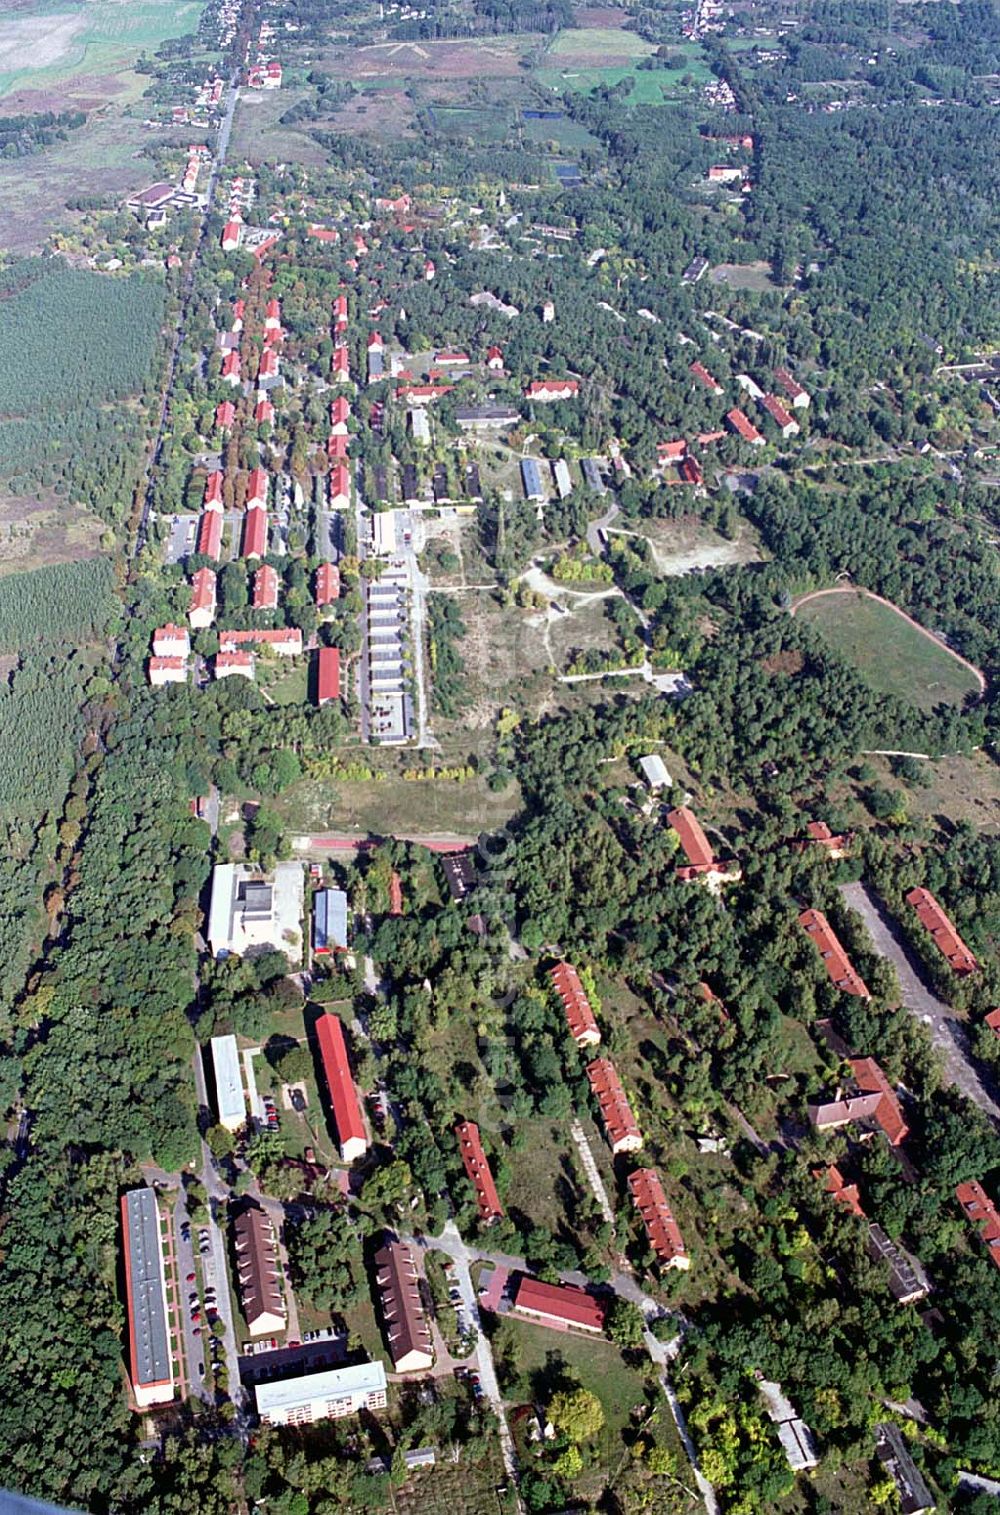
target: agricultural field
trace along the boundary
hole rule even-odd
[[[823,638],[833,650],[855,666],[862,677],[878,691],[902,699],[923,710],[931,711],[940,704],[960,705],[980,691],[979,680],[964,662],[899,610],[860,591],[832,590],[800,602],[794,612]]]
[[[86,5],[69,0],[55,5],[43,2],[20,7],[16,13],[0,17],[0,98],[8,109],[65,109],[68,102],[97,103],[114,98],[120,102],[138,97],[146,82],[130,68],[143,52],[153,52],[165,39],[195,31],[203,8],[198,0],[130,0],[127,5],[114,0],[90,0]]]

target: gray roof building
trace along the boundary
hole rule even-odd
[[[121,1200],[128,1314],[130,1367],[135,1402],[141,1408],[170,1401],[173,1397],[173,1368],[167,1317],[166,1288],[158,1205],[154,1191],[146,1187],[125,1192]]]

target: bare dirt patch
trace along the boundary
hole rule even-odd
[[[337,58],[345,76],[358,81],[377,78],[468,78],[493,76],[510,77],[517,75],[521,58],[529,47],[535,45],[533,39],[509,37],[480,42],[451,41],[391,42],[346,50]]]
[[[711,282],[731,288],[759,292],[780,288],[773,279],[770,264],[764,261],[757,261],[745,265],[733,264],[720,264],[713,269],[709,276]]]
[[[589,29],[621,30],[629,18],[628,13],[620,9],[608,7],[584,7],[576,10],[573,16],[580,28]]]
[[[747,522],[741,520],[733,538],[724,537],[694,516],[643,521],[634,530],[649,541],[655,566],[661,576],[676,576],[693,570],[744,564],[760,560],[763,554],[756,534]]]
[[[82,508],[51,497],[43,499],[7,497],[0,499],[0,575],[25,571],[62,562],[80,561],[98,556],[101,550],[100,541],[104,528],[101,522]]]
[[[805,654],[799,649],[790,649],[773,655],[761,660],[761,666],[767,673],[793,676],[801,672],[805,665]]]
[[[414,107],[403,90],[386,89],[360,95],[339,110],[329,121],[332,130],[358,135],[369,135],[384,141],[413,135]]]

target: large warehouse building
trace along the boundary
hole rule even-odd
[[[129,1364],[135,1405],[140,1409],[171,1402],[174,1396],[174,1377],[167,1309],[165,1273],[158,1205],[154,1191],[146,1187],[126,1192],[121,1199],[129,1339]]]
[[[258,1384],[255,1388],[258,1413],[262,1423],[272,1425],[296,1425],[356,1414],[363,1410],[374,1410],[386,1407],[386,1373],[381,1361],[369,1361],[357,1365],[309,1374],[282,1381]]]

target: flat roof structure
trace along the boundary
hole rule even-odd
[[[795,1472],[805,1471],[818,1465],[818,1458],[812,1433],[785,1395],[779,1382],[758,1379],[758,1388],[766,1406],[769,1417],[774,1425],[790,1468]]]
[[[348,902],[346,892],[338,889],[324,889],[315,893],[313,905],[313,939],[314,951],[318,954],[327,954],[333,951],[342,951],[347,949],[348,921]]]
[[[474,1122],[464,1121],[455,1126],[455,1132],[465,1170],[475,1190],[480,1220],[485,1224],[490,1224],[504,1215],[495,1184],[482,1144],[478,1127]]]
[[[608,1141],[613,1153],[640,1150],[643,1144],[643,1138],[613,1063],[608,1058],[597,1058],[589,1064],[586,1071],[593,1091],[598,1101]]]
[[[234,1034],[213,1037],[210,1043],[214,1068],[219,1124],[229,1131],[238,1131],[245,1123],[247,1114],[243,1088],[237,1040]]]
[[[916,887],[906,894],[906,900],[914,909],[919,919],[954,972],[960,976],[966,976],[976,971],[979,966],[974,955],[962,940],[948,916],[931,893],[924,888]]]
[[[367,1361],[356,1365],[302,1375],[276,1382],[256,1384],[254,1391],[261,1423],[273,1425],[306,1424],[321,1420],[356,1414],[363,1409],[371,1410],[385,1408],[387,1381],[382,1361]]]
[[[578,1046],[597,1045],[601,1039],[601,1034],[593,1011],[576,969],[568,963],[558,962],[550,971],[550,978],[562,1002],[569,1030]]]
[[[134,1399],[139,1408],[171,1402],[174,1392],[174,1378],[167,1310],[165,1273],[158,1206],[154,1190],[144,1187],[126,1192],[121,1199],[129,1341],[129,1359]]]
[[[337,1015],[325,1013],[316,1022],[316,1035],[342,1160],[348,1163],[367,1152],[368,1140],[358,1096],[351,1072],[342,1022]]]
[[[901,1515],[928,1515],[937,1508],[937,1503],[916,1465],[899,1428],[890,1422],[876,1426],[877,1437],[876,1452],[879,1460],[889,1473],[896,1485]]]
[[[287,1322],[287,1309],[281,1285],[281,1264],[274,1225],[268,1213],[256,1204],[251,1204],[239,1212],[234,1221],[234,1248],[236,1256],[241,1304],[250,1334],[254,1336],[284,1330]]]
[[[979,1182],[969,1181],[958,1184],[954,1193],[967,1218],[977,1226],[981,1239],[986,1246],[993,1265],[1000,1268],[1000,1216],[995,1205]]]
[[[434,1358],[431,1331],[420,1296],[418,1274],[410,1247],[395,1239],[390,1239],[375,1256],[376,1280],[390,1353],[396,1373],[424,1370],[432,1366]]]
[[[871,997],[868,988],[854,968],[823,912],[813,909],[806,909],[801,912],[798,918],[799,923],[810,937],[822,957],[830,980],[843,992],[867,999]]]
[[[604,1303],[582,1289],[572,1285],[546,1283],[526,1275],[520,1275],[513,1301],[513,1311],[556,1329],[577,1329],[597,1334],[603,1334],[607,1311]]]
[[[629,1176],[628,1185],[635,1205],[642,1219],[651,1245],[660,1263],[664,1268],[686,1270],[690,1267],[690,1259],[679,1228],[666,1198],[658,1172],[653,1168],[638,1169]]]
[[[278,863],[269,877],[240,864],[220,864],[213,869],[211,904],[208,925],[208,939],[215,958],[230,955],[242,956],[268,950],[282,951],[292,963],[300,963],[302,954],[302,919],[304,908],[304,881],[302,864],[290,861]]]

